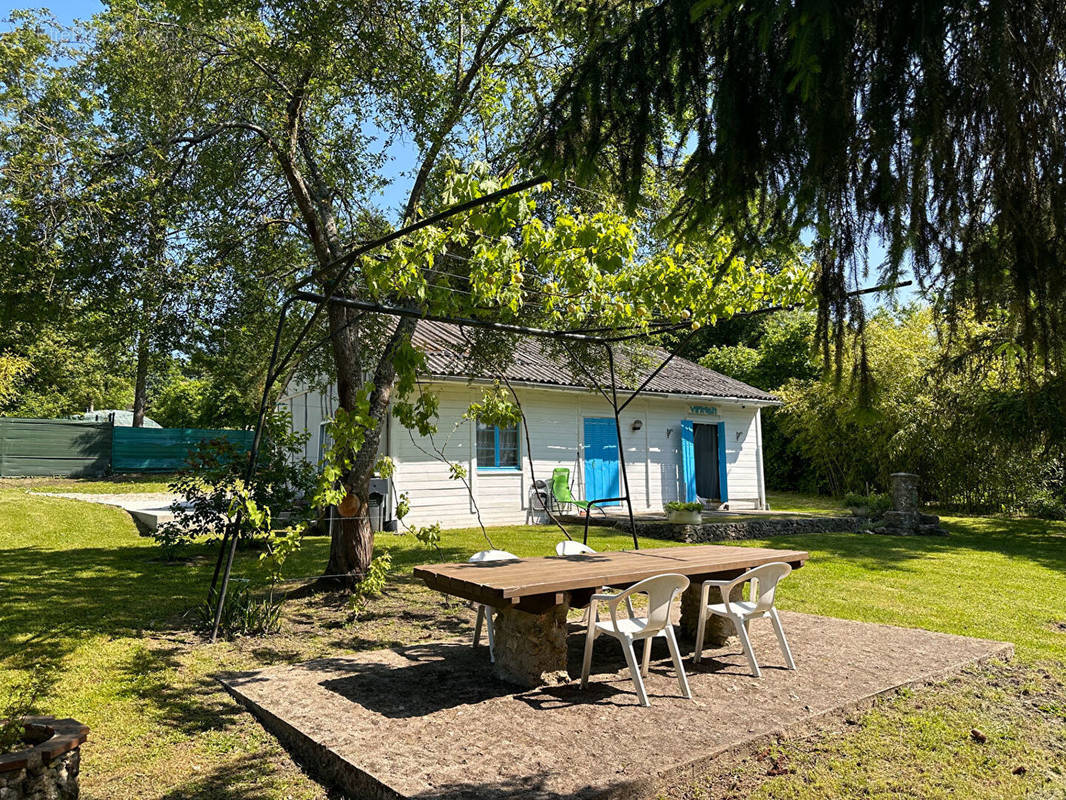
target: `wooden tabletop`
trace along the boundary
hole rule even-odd
[[[434,564],[416,567],[413,573],[433,589],[497,607],[514,606],[532,611],[563,601],[563,592],[579,599],[575,606],[588,602],[587,596],[603,586],[623,587],[648,577],[665,573],[677,573],[702,580],[715,576],[728,576],[769,562],[784,561],[799,569],[810,556],[804,551],[717,545],[699,545],[564,556],[540,557],[499,561]]]

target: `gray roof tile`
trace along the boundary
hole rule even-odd
[[[652,381],[644,391],[652,393],[694,395],[712,398],[736,398],[764,402],[779,402],[774,395],[682,358],[676,356]],[[428,372],[435,377],[492,379],[492,374],[476,374],[470,363],[468,339],[457,325],[420,320],[414,335],[414,345],[426,355]],[[591,388],[592,381],[580,371],[575,376],[566,364],[558,361],[545,352],[543,340],[536,337],[518,338],[514,357],[503,373],[511,381],[575,388]],[[667,351],[650,347],[645,349],[651,359],[648,366],[636,371],[640,376],[638,383],[668,356]],[[620,373],[625,374],[629,359],[620,344],[616,353]],[[597,374],[597,378],[609,380],[609,376]],[[622,380],[622,384],[635,382]]]

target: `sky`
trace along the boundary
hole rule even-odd
[[[59,0],[46,6],[32,2],[4,2],[0,0],[0,20],[5,20],[13,10],[31,8],[46,8],[63,24],[69,24],[76,19],[84,19],[103,9],[103,4],[95,0]],[[401,207],[410,181],[400,174],[406,165],[413,162],[416,152],[410,143],[399,142],[390,149],[391,165],[388,169],[394,182],[383,192],[382,205],[392,210]],[[885,249],[881,241],[873,241],[870,247],[871,272],[876,273],[876,266],[884,257]],[[897,294],[897,302],[906,303],[918,298],[915,285],[901,289]],[[884,301],[884,297],[877,295],[866,298],[865,303],[869,311]],[[872,274],[866,285],[875,285],[877,274]]]
[[[61,23],[68,24],[75,19],[84,19],[103,9],[103,4],[94,0],[62,0],[45,4],[38,2],[0,2],[0,19],[6,19],[13,10],[47,8]]]

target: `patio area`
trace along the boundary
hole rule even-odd
[[[463,639],[319,660],[228,677],[223,682],[232,694],[261,720],[312,775],[358,798],[653,798],[660,787],[698,772],[722,756],[744,753],[776,736],[805,733],[831,719],[867,704],[876,696],[902,687],[939,679],[984,660],[1012,657],[1012,644],[787,612],[781,614],[799,670],[785,671],[769,623],[752,623],[752,640],[764,668],[762,679],[753,678],[734,638],[720,648],[705,648],[703,661],[695,666],[682,646],[694,700],[681,699],[664,642],[656,641],[648,684],[651,707],[639,707],[619,646],[606,640],[597,644],[590,683],[584,692],[575,682],[523,691],[496,678],[485,647],[474,649]],[[583,636],[572,622],[568,639],[568,669],[572,678],[579,674]]]

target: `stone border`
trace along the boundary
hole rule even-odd
[[[15,771],[25,769],[33,769],[77,748],[86,741],[89,731],[87,726],[71,718],[58,719],[46,716],[32,716],[22,719],[28,735],[31,739],[43,739],[39,743],[26,749],[0,755],[0,773]]]
[[[781,536],[842,532],[856,533],[866,530],[870,523],[870,519],[863,517],[848,516],[844,517],[795,517],[741,520],[726,522],[709,522],[696,525],[677,525],[662,521],[636,521],[637,535],[695,544],[708,542],[766,538]],[[628,532],[629,524],[627,520],[614,524],[618,528]]]

